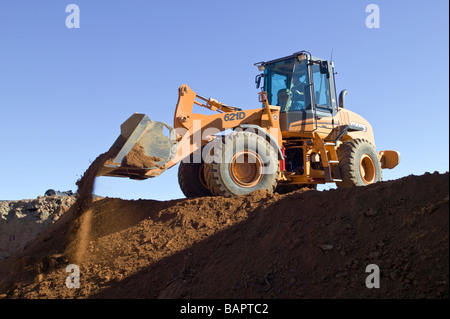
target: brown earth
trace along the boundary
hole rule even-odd
[[[145,168],[150,168],[159,167],[156,162],[163,160],[156,156],[148,156],[145,152],[143,147],[137,142],[130,151],[124,158],[122,162],[122,166],[128,167]]]
[[[282,195],[258,191],[251,194],[232,198],[212,197],[166,201],[140,200],[135,201],[107,198],[92,202],[92,198],[74,205],[54,223],[21,251],[0,262],[0,297],[8,298],[449,298],[449,174],[427,174],[420,176],[410,176],[365,187],[324,191],[300,190]],[[67,275],[66,266],[73,263],[79,264],[81,276],[80,288],[67,288],[65,284]],[[380,269],[380,288],[368,289],[365,284],[367,276],[366,267],[375,263]]]

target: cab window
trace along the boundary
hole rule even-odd
[[[287,76],[280,74],[274,74],[272,78],[272,90],[273,94],[272,95],[272,105],[281,106],[281,108],[284,108],[286,104],[287,99],[286,88]]]
[[[313,78],[314,90],[315,103],[316,107],[331,109],[330,99],[330,95],[329,84],[327,74],[321,74],[319,65],[315,64],[312,67]]]

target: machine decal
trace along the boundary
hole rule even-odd
[[[365,124],[363,124],[351,121],[349,127],[349,128],[359,130],[365,132],[367,132],[367,128]]]
[[[225,114],[224,119],[226,121],[241,120],[245,118],[245,112],[235,112],[237,113],[233,113]]]

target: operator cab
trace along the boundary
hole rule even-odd
[[[259,70],[264,72],[256,77],[257,88],[260,86],[261,78],[265,79],[262,90],[267,92],[267,98],[270,105],[280,106],[280,125],[282,131],[288,131],[292,123],[316,118],[331,117],[336,114],[337,110],[336,95],[333,64],[328,61],[313,57],[306,51],[301,51],[290,56],[266,62],[260,62],[255,64]]]

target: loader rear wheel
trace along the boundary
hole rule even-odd
[[[338,158],[340,162],[340,169],[342,182],[336,182],[337,186],[343,188],[349,188],[355,186],[363,186],[372,184],[382,180],[382,174],[381,163],[373,145],[366,140],[362,139],[355,139],[353,140],[347,141],[340,145],[337,151]]]
[[[191,163],[180,162],[178,173],[178,180],[180,188],[185,196],[189,198],[208,196],[212,195],[207,186],[204,175],[204,163],[193,163],[191,160]]]
[[[205,165],[205,177],[208,187],[214,195],[229,197],[247,194],[256,190],[266,190],[273,192],[276,186],[279,172],[279,164],[277,154],[270,144],[262,137],[250,132],[233,132],[225,137],[224,141],[220,144],[220,149],[216,150],[220,155],[215,154],[214,159],[210,163]]]

